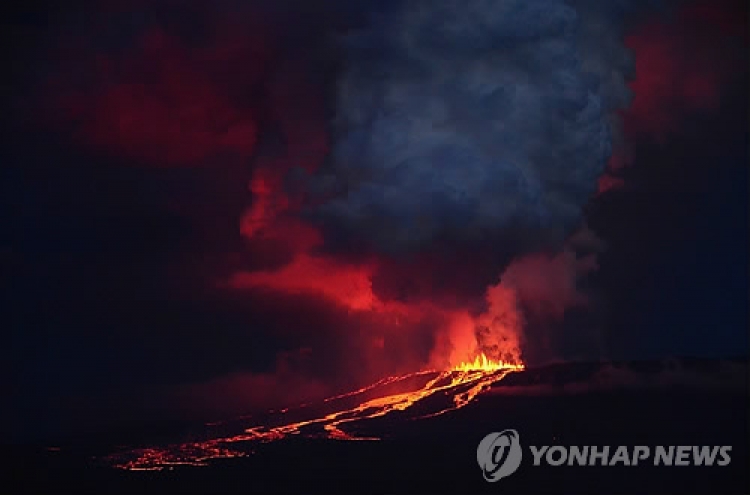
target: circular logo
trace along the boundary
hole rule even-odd
[[[495,482],[514,473],[519,467],[522,457],[522,451],[519,440],[519,435],[517,431],[511,429],[507,429],[500,432],[494,432],[489,434],[482,439],[477,449],[477,461],[483,473],[484,479],[489,482]]]

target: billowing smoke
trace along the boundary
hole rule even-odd
[[[287,0],[278,9],[265,2],[228,0],[208,3],[128,2],[71,23],[50,53],[63,52],[39,96],[43,119],[97,164],[135,169],[147,186],[122,190],[141,208],[165,211],[187,226],[184,253],[169,252],[168,287],[180,286],[180,295],[164,289],[165,302],[188,292],[189,309],[176,310],[192,325],[127,318],[139,314],[163,314],[169,304],[156,302],[139,311],[121,303],[106,314],[123,321],[120,340],[133,343],[138,369],[143,341],[154,342],[129,328],[162,336],[159,355],[183,355],[192,364],[169,380],[189,385],[178,394],[188,402],[260,407],[310,395],[425,366],[446,366],[475,357],[479,350],[496,359],[538,361],[556,357],[561,339],[549,329],[571,308],[588,304],[578,280],[596,268],[596,255],[602,248],[582,225],[584,204],[607,184],[597,183],[608,164],[628,160],[617,112],[627,108],[635,90],[634,110],[626,110],[626,122],[647,133],[682,120],[672,110],[684,102],[669,100],[668,119],[656,119],[676,82],[685,82],[684,96],[713,96],[712,64],[688,64],[682,38],[627,26],[649,0],[418,0],[323,2],[299,14],[302,2]],[[375,6],[380,11],[365,23],[354,13]],[[222,326],[214,307],[237,314]],[[148,379],[166,373],[153,364]],[[97,275],[97,295],[108,282]],[[211,317],[191,317],[197,306]]]
[[[337,84],[333,153],[330,165],[318,174],[316,186],[335,197],[317,207],[314,212],[337,238],[357,239],[390,253],[427,248],[437,242],[473,243],[494,240],[507,261],[520,253],[557,246],[580,221],[582,206],[589,200],[611,154],[616,130],[613,112],[628,105],[630,96],[625,79],[633,70],[633,57],[622,41],[622,24],[629,10],[623,2],[563,1],[420,0],[404,2],[380,15],[371,26],[344,38],[348,64]]]

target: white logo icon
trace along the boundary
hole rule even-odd
[[[495,482],[512,474],[518,469],[522,458],[522,451],[519,440],[519,435],[517,431],[511,429],[507,429],[500,432],[494,432],[489,434],[482,439],[477,449],[477,461],[483,473],[484,479],[489,482]]]

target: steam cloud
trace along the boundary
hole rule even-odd
[[[622,41],[623,21],[634,5],[626,2],[562,1],[416,0],[403,3],[379,15],[372,25],[344,38],[348,64],[337,85],[333,159],[316,175],[315,188],[335,197],[315,208],[315,213],[337,238],[354,238],[391,254],[420,249],[442,240],[472,243],[501,238],[508,261],[516,254],[558,245],[580,221],[582,207],[596,190],[596,183],[611,155],[618,130],[613,112],[628,105],[631,97],[625,79],[633,70],[633,57]]]

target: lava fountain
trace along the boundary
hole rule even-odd
[[[252,444],[271,442],[293,437],[318,438],[349,441],[380,440],[380,437],[360,433],[366,423],[370,420],[398,412],[406,414],[409,419],[424,419],[445,414],[467,406],[484,390],[510,373],[524,369],[525,364],[492,360],[482,353],[471,362],[463,362],[444,371],[428,370],[388,377],[363,388],[326,399],[319,404],[304,404],[295,408],[271,412],[262,425],[253,424],[253,418],[242,418],[243,430],[233,435],[219,436],[205,440],[159,447],[132,450],[108,456],[105,461],[114,467],[126,470],[155,470],[172,469],[179,465],[204,466],[214,459],[240,457],[252,454]]]

